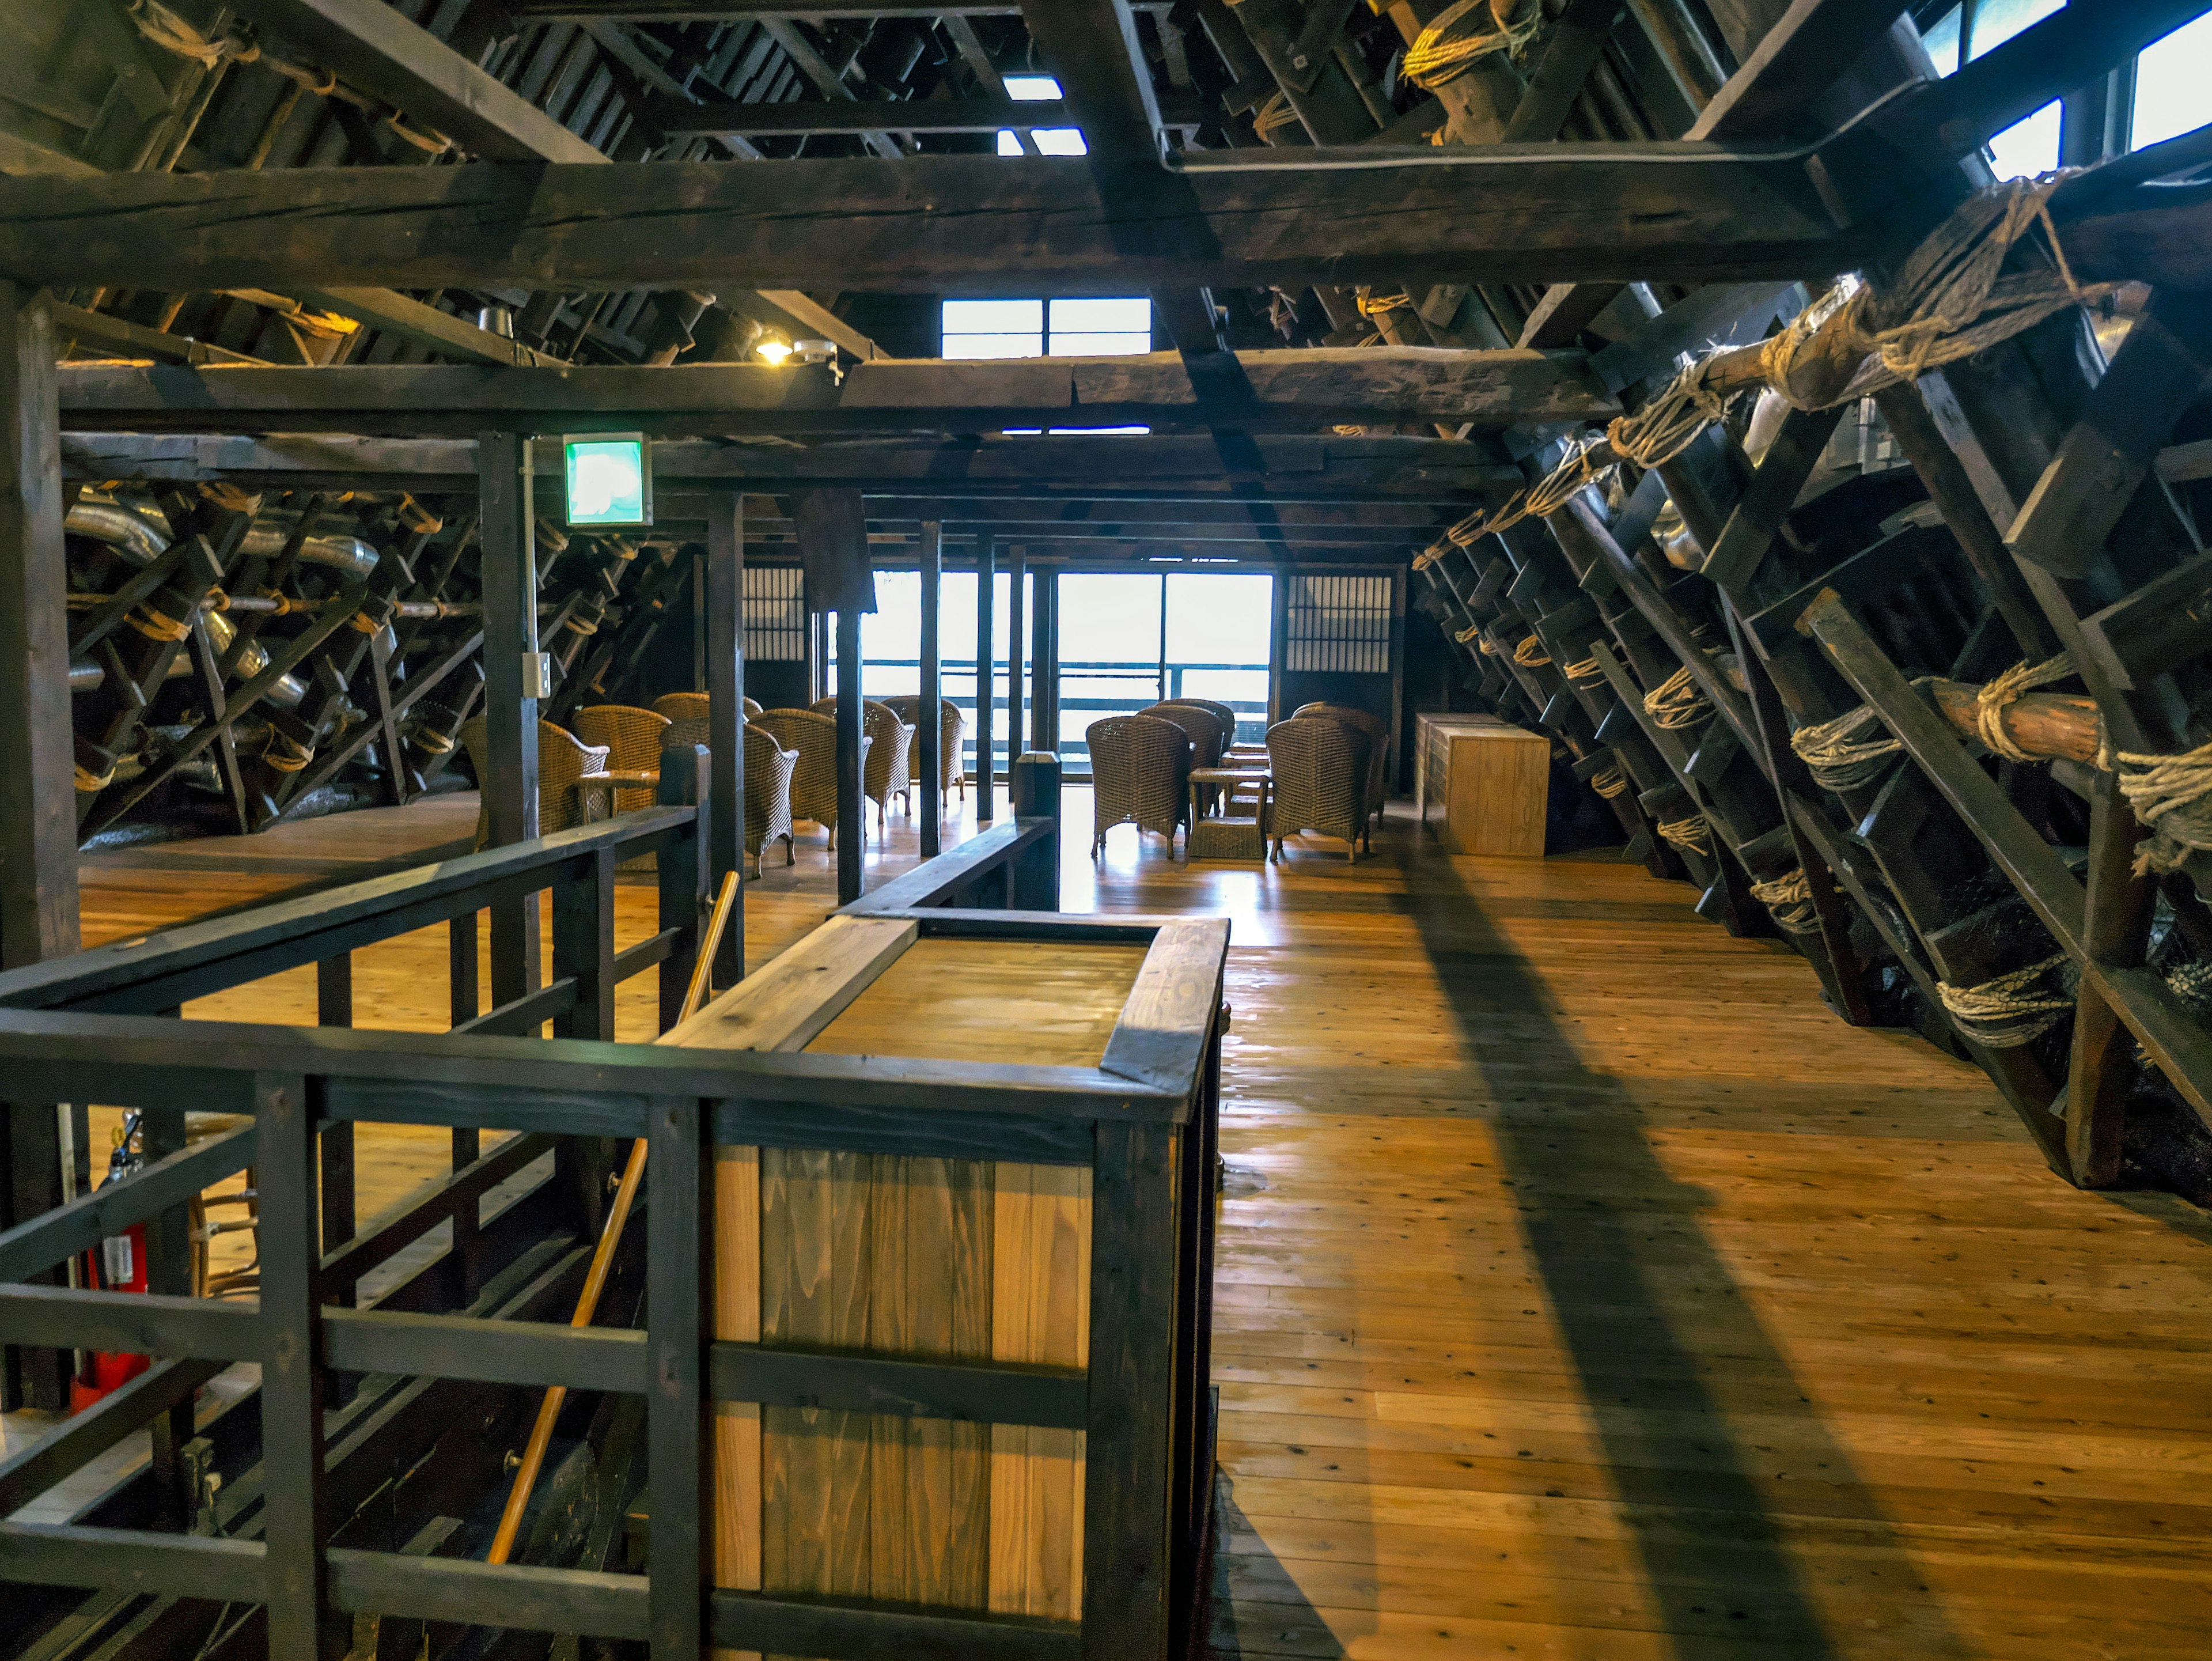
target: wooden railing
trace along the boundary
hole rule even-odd
[[[659,1661],[694,1661],[703,1646],[808,1656],[1163,1657],[1203,1597],[1197,1567],[1210,1507],[1212,1438],[1206,1381],[1224,925],[1006,917],[1047,938],[1150,938],[1152,946],[1098,1066],[951,1065],[889,1057],[740,1053],[611,1042],[607,994],[624,964],[681,977],[694,947],[702,840],[693,809],[667,807],[0,976],[0,1062],[17,1099],[114,1104],[167,1125],[141,1171],[0,1235],[1,1342],[144,1353],[155,1366],[0,1469],[3,1518],[143,1426],[155,1427],[155,1469],[67,1524],[0,1521],[0,1594],[32,1624],[65,1614],[63,1588],[266,1605],[270,1656],[313,1661],[336,1616],[368,1614],[647,1641]],[[1095,1201],[1087,1370],[929,1361],[710,1340],[703,1259],[715,1186],[701,1181],[717,1145],[838,1149],[1086,1167]],[[703,1423],[714,1402],[851,1408],[875,1414],[1083,1428],[1088,1439],[1081,1621],[714,1589]],[[556,1385],[643,1396],[648,1573],[498,1565],[364,1546],[354,1509],[395,1469],[416,1465],[471,1389]],[[547,885],[556,889],[555,989],[441,1035],[177,1019],[183,1001]],[[556,1325],[574,1295],[591,1231],[556,1175],[479,1226],[478,1201],[549,1150],[646,1136],[652,1251],[635,1253],[647,1315],[637,1330]],[[369,1227],[331,1229],[333,1184],[353,1177],[316,1154],[358,1120],[517,1132]],[[871,915],[912,916],[923,934],[973,932],[974,912],[942,909],[957,898],[1021,898],[1023,864],[1057,844],[1049,818],[1002,826],[875,895]],[[191,1194],[251,1165],[259,1196],[259,1296],[217,1301],[176,1293],[177,1219]],[[202,1501],[178,1456],[196,1387],[237,1360],[261,1363],[258,1415],[232,1411],[203,1431],[232,1490],[258,1463],[258,1509],[192,1530]],[[146,1295],[23,1283],[136,1221],[163,1222],[154,1240],[169,1281]],[[662,855],[662,930],[642,947],[616,953],[604,922],[615,860],[649,846]],[[456,1245],[367,1309],[346,1307],[361,1277],[450,1219]],[[186,1108],[245,1115],[252,1123],[187,1149],[180,1131]],[[569,1033],[550,1040],[493,1032],[551,1017]],[[371,1373],[381,1383],[339,1405],[347,1380]]]

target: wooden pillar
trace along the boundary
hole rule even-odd
[[[538,837],[538,698],[528,692],[530,663],[538,650],[530,439],[513,433],[485,432],[478,439],[484,672],[489,777],[483,781],[491,846],[503,846]],[[540,952],[538,897],[532,894],[491,906],[492,1004],[496,1007],[526,995],[539,985]]]
[[[1018,544],[1012,549],[1009,562],[1008,655],[1008,703],[1006,729],[1009,759],[1010,797],[1012,760],[1024,748],[1025,727],[1024,711],[1024,581],[1026,574],[1025,550]]]
[[[319,1135],[321,1249],[325,1255],[354,1237],[356,1231],[356,1177],[354,1126],[350,1120],[332,1121]],[[317,962],[318,1025],[349,1029],[354,1024],[354,983],[350,952],[341,952]],[[351,1286],[337,1288],[337,1300],[350,1307],[356,1299]]]
[[[978,827],[992,823],[995,816],[994,802],[994,739],[995,681],[994,641],[995,545],[987,534],[978,532],[975,541],[977,575],[976,608],[976,718],[975,816]]]
[[[926,520],[921,523],[919,545],[921,617],[919,708],[915,740],[920,756],[916,770],[921,800],[920,854],[926,860],[941,853],[943,800],[941,783],[943,776],[941,703],[940,614],[942,565],[941,521]]]
[[[67,587],[55,351],[49,303],[43,294],[0,280],[0,427],[4,427],[4,460],[0,460],[0,966],[14,968],[73,952],[80,948],[72,727],[68,673]]]
[[[39,291],[0,280],[0,967],[14,968],[75,952],[80,946],[72,722],[68,678],[67,587],[55,350],[49,301]],[[62,1202],[58,1117],[51,1104],[20,1103],[0,1107],[6,1130],[0,1145],[0,1226],[22,1222]],[[0,1406],[64,1407],[64,1356],[58,1352],[0,1351]]]
[[[1028,748],[1058,755],[1058,703],[1057,568],[1045,567],[1034,573],[1030,636],[1031,674],[1031,722]]]
[[[718,895],[728,873],[742,873],[745,819],[744,749],[744,666],[743,658],[744,507],[739,492],[716,492],[709,497],[707,595],[707,690],[709,695],[710,806],[708,826],[711,891]],[[731,987],[743,976],[744,904],[741,881],[738,898],[717,951],[713,978],[717,987]]]
[[[848,904],[860,897],[863,888],[866,800],[863,793],[860,612],[849,607],[836,614],[837,684],[836,701],[836,741],[838,871],[839,904]]]

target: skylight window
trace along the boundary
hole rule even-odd
[[[1016,74],[1002,77],[1008,98],[1018,102],[1048,101],[1060,100],[1065,95],[1056,78],[1042,74]],[[1037,151],[1046,156],[1079,156],[1087,154],[1087,147],[1080,130],[1073,127],[1053,127],[1031,130]],[[1020,140],[1013,130],[1000,130],[997,135],[996,152],[1004,157],[1024,154]]]
[[[1152,346],[1152,303],[1146,296],[1101,298],[991,300],[948,300],[941,303],[941,356],[949,358],[1115,356],[1147,353]]]
[[[2142,149],[2203,125],[2208,114],[2204,88],[2212,76],[2212,13],[2208,13],[2145,48],[2138,58],[2130,149]]]

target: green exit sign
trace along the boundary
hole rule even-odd
[[[572,527],[640,527],[652,525],[652,484],[649,445],[641,433],[573,435],[563,437],[566,521]]]

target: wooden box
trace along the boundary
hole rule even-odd
[[[713,1159],[713,1336],[742,1344],[1085,1375],[1091,1366],[1095,1172],[1091,1165],[808,1147],[718,1146]],[[714,1409],[711,1559],[718,1586],[765,1594],[860,1599],[1077,1624],[1085,1618],[1085,1520],[1103,1497],[1086,1494],[1088,1433],[1076,1424],[994,1423],[986,1409],[965,1420],[868,1410],[848,1400],[817,1407],[721,1402]],[[1099,1076],[1163,964],[1161,953],[1188,955],[1217,999],[1224,924],[1171,924],[1150,940],[1125,928],[1029,919],[1025,938],[932,935],[926,918],[847,914],[837,916],[661,1041],[690,1048],[764,1050],[972,1070],[981,1090]],[[1166,1311],[1151,1343],[1182,1350]]]
[[[1442,807],[1439,836],[1446,847],[1455,852],[1483,856],[1540,857],[1544,851],[1550,768],[1550,739],[1486,715],[1423,714],[1418,717],[1416,807],[1422,828],[1431,825],[1432,808]]]

